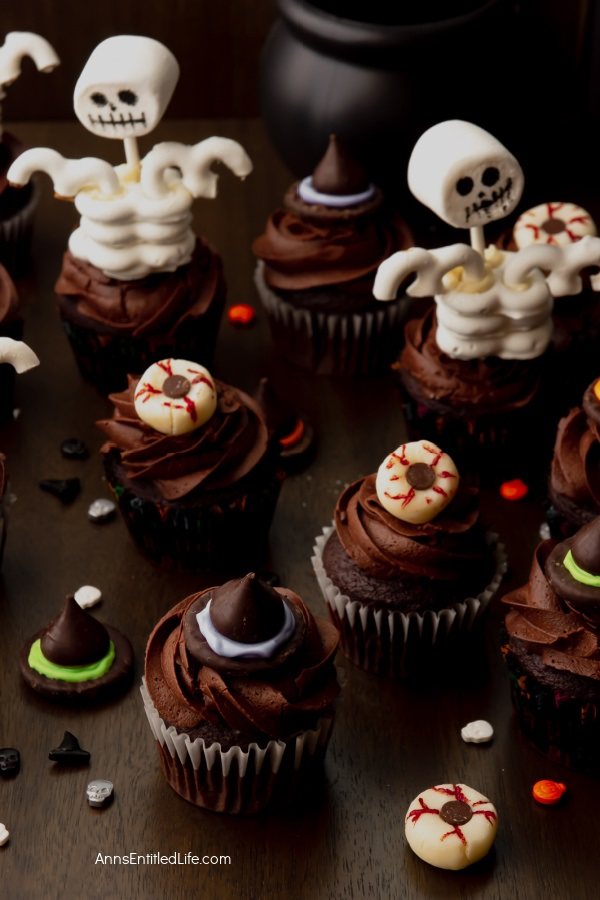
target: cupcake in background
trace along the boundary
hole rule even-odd
[[[4,418],[12,418],[13,403],[14,373],[23,373],[40,364],[36,354],[24,343],[5,336],[0,336],[0,408]],[[7,515],[6,494],[8,480],[5,455],[0,452],[0,566],[2,561],[6,539],[7,525]],[[0,299],[5,273],[0,265]]]
[[[3,129],[1,105],[6,95],[6,89],[21,75],[21,62],[24,57],[30,57],[38,70],[44,72],[51,72],[59,63],[58,57],[48,41],[36,34],[29,32],[12,32],[6,35],[4,42],[0,47],[0,262],[7,267],[12,274],[20,274],[25,268],[29,258],[31,243],[34,211],[37,201],[36,190],[33,184],[22,190],[18,190],[9,183],[8,169],[25,148],[14,135]]]
[[[157,144],[140,161],[137,139],[156,128],[169,102],[179,76],[179,65],[169,50],[156,40],[140,36],[122,35],[105,40],[94,50],[75,85],[74,108],[81,125],[99,137],[124,140],[126,164],[115,167],[96,157],[70,161],[48,147],[28,150],[12,165],[8,175],[14,184],[26,185],[35,171],[45,171],[53,181],[55,194],[73,199],[81,218],[70,239],[56,287],[60,314],[82,375],[104,391],[125,388],[128,372],[143,372],[153,360],[170,354],[210,365],[225,300],[225,288],[221,260],[211,247],[191,231],[193,199],[216,196],[218,178],[210,166],[217,159],[243,179],[253,167],[242,146],[229,139],[212,137],[192,146],[171,142]]]
[[[581,406],[572,409],[559,421],[552,460],[549,485],[550,506],[547,516],[551,531],[555,537],[569,536],[600,514],[600,379],[596,379],[585,391]]]
[[[16,288],[6,269],[0,264],[0,338],[8,338],[18,343],[23,335],[23,320]],[[5,361],[0,358],[0,423],[12,420],[14,405],[15,379],[15,367],[10,363],[10,352]]]
[[[595,377],[597,370],[597,349],[600,338],[600,303],[591,285],[589,274],[583,273],[583,291],[574,296],[557,297],[554,302],[553,315],[554,327],[548,363],[543,377],[549,388],[547,392],[553,399],[553,408],[561,411],[578,400],[580,391]],[[597,229],[593,218],[587,210],[571,202],[547,202],[527,210],[519,216],[514,226],[497,243],[501,249],[514,251],[534,245],[558,246],[563,247],[577,242],[587,236],[597,236]],[[568,378],[563,378],[565,369],[570,373]]]
[[[393,251],[413,245],[412,235],[405,222],[386,208],[381,191],[374,186],[337,136],[331,135],[328,149],[312,175],[291,185],[284,197],[283,205],[270,216],[264,233],[254,241],[253,252],[259,259],[255,280],[259,294],[268,316],[274,342],[278,352],[292,363],[319,374],[356,375],[385,371],[398,347],[406,304],[400,298],[387,308],[382,307],[373,299],[372,288],[377,266]]]
[[[462,484],[452,458],[429,440],[402,444],[382,462],[377,473],[360,479],[344,489],[336,505],[333,527],[324,528],[314,547],[313,566],[332,621],[340,629],[342,649],[353,663],[374,673],[401,677],[418,672],[457,639],[466,635],[478,622],[498,587],[506,567],[505,553],[495,534],[485,531],[479,520],[479,491]]]
[[[420,137],[409,160],[408,183],[413,194],[450,226],[469,230],[471,246],[461,243],[429,250],[418,248],[395,254],[379,267],[373,290],[378,300],[393,300],[411,275],[416,276],[405,290],[410,297],[435,297],[435,310],[406,325],[405,345],[395,366],[404,388],[406,414],[414,434],[443,441],[462,463],[481,462],[483,452],[489,465],[485,468],[500,480],[518,475],[531,480],[540,469],[540,447],[544,447],[549,418],[541,394],[542,377],[553,330],[552,310],[555,297],[572,296],[582,291],[580,270],[600,264],[600,238],[588,236],[576,244],[533,245],[512,253],[491,245],[486,247],[484,226],[504,218],[516,208],[524,186],[524,175],[516,158],[490,134],[472,123],[452,119],[433,126]],[[591,279],[594,286],[600,289],[600,280]]]
[[[108,439],[101,449],[106,475],[132,537],[140,549],[156,563],[190,569],[235,573],[260,564],[266,552],[267,537],[283,477],[277,442],[270,434],[258,405],[243,392],[213,379],[207,369],[191,361],[168,358],[154,364],[139,378],[130,377],[127,390],[109,396],[114,406],[114,417],[97,423]]]
[[[332,729],[336,699],[339,691],[334,663],[338,640],[337,632],[328,622],[314,618],[299,596],[287,588],[272,588],[253,573],[190,596],[168,612],[154,628],[147,645],[142,695],[148,720],[157,741],[162,771],[171,787],[189,802],[217,812],[252,814],[288,794],[301,777],[306,781],[316,764],[322,761]]]
[[[510,609],[505,620],[507,639],[502,649],[509,673],[513,704],[522,729],[538,748],[561,764],[599,774],[600,767],[600,518],[595,518],[562,544],[544,540],[536,549],[528,583],[502,598]]]

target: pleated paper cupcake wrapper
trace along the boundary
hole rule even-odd
[[[207,744],[201,737],[191,740],[188,734],[180,732],[173,726],[167,727],[153,704],[144,679],[140,688],[146,714],[153,734],[159,745],[159,753],[164,774],[171,787],[181,796],[190,802],[214,811],[247,814],[258,812],[283,793],[287,792],[299,778],[302,772],[323,758],[329,741],[333,723],[333,717],[326,717],[319,720],[315,729],[303,732],[287,741],[270,739],[263,748],[252,742],[245,750],[236,745],[223,752],[219,743]]]
[[[39,190],[36,184],[32,183],[30,187],[21,190],[30,190],[30,195],[25,205],[6,219],[0,220],[0,261],[12,276],[19,275],[25,271],[29,262],[33,229],[34,214],[39,198]]]
[[[596,703],[564,695],[543,685],[533,676],[523,671],[517,659],[508,651],[506,662],[509,669],[512,701],[521,729],[538,749],[553,761],[570,768],[596,775],[600,775],[600,688]]]
[[[340,591],[327,574],[323,565],[323,549],[334,529],[333,525],[323,528],[323,534],[316,538],[311,560],[319,586],[326,602],[332,620],[341,632],[341,642],[344,653],[357,666],[376,674],[405,677],[425,661],[427,650],[438,651],[448,642],[471,631],[479,621],[497,590],[506,571],[507,559],[504,546],[499,542],[496,534],[489,532],[485,536],[489,547],[494,549],[495,572],[488,586],[475,597],[471,597],[439,611],[428,610],[423,613],[393,611],[354,601]]]
[[[280,354],[296,365],[322,375],[360,375],[386,372],[392,361],[398,354],[403,337],[403,327],[409,301],[381,302],[381,309],[375,312],[347,313],[329,313],[304,310],[277,296],[267,285],[264,278],[264,263],[260,261],[255,272],[255,285],[269,319],[274,341]]]

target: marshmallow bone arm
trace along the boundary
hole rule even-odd
[[[476,282],[481,281],[486,274],[482,256],[466,244],[455,244],[449,246],[431,250],[413,248],[395,253],[379,266],[374,284],[373,293],[378,300],[392,300],[396,298],[397,291],[404,280],[412,274],[417,276],[407,289],[408,295],[416,297],[424,297],[445,294],[448,290],[443,281],[444,275],[459,266],[464,267],[465,279]]]
[[[559,297],[579,294],[582,288],[582,281],[579,274],[582,269],[591,266],[600,267],[600,237],[585,236],[575,243],[563,246],[545,245],[532,245],[517,252],[507,264],[505,270],[505,282],[510,285],[517,285],[525,283],[534,268],[550,273],[545,278],[552,296]],[[600,274],[598,273],[590,278],[593,291],[600,291]]]
[[[60,62],[59,58],[50,43],[44,38],[34,32],[12,32],[7,34],[4,43],[0,48],[0,86],[9,85],[19,77],[21,70],[21,62],[24,57],[30,57],[39,71],[46,72],[52,71]]]
[[[210,168],[215,161],[222,162],[237,176],[243,179],[252,172],[252,162],[241,145],[233,140],[220,137],[210,137],[192,146],[174,142],[164,142],[156,145],[142,160],[141,171],[141,182],[144,192],[149,196],[157,198],[168,192],[173,170],[179,170],[181,182],[193,197],[215,198],[217,194],[218,175]]]
[[[32,349],[24,342],[14,340],[8,337],[0,337],[0,363],[8,363],[12,365],[18,374],[25,372],[39,364],[39,359]]]
[[[85,188],[95,188],[105,195],[116,195],[120,190],[119,179],[113,167],[106,161],[93,157],[85,157],[81,159],[67,159],[55,150],[48,148],[33,148],[27,150],[16,159],[8,170],[7,177],[10,184],[20,186],[27,184],[35,172],[44,172],[51,178],[56,194],[62,197],[72,197]]]

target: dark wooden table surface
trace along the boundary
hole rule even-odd
[[[8,454],[13,503],[0,592],[0,746],[18,746],[23,758],[18,778],[0,782],[0,818],[12,835],[0,852],[0,897],[5,898],[240,898],[300,897],[497,898],[597,898],[600,783],[549,763],[526,743],[512,719],[508,688],[499,653],[500,610],[496,604],[472,656],[429,687],[401,686],[361,672],[339,657],[345,685],[322,783],[295,807],[247,820],[207,813],[184,802],[164,783],[136,685],[122,700],[104,707],[74,711],[37,699],[21,684],[16,657],[23,641],[56,614],[66,593],[85,583],[100,586],[104,599],[96,614],[126,632],[135,647],[139,683],[147,634],[162,612],[201,584],[199,577],[158,571],[134,549],[120,520],[98,527],[87,521],[88,502],[107,493],[97,452],[102,440],[93,423],[109,411],[108,403],[80,378],[61,330],[51,292],[75,212],[70,205],[53,199],[48,181],[43,179],[31,275],[18,283],[26,318],[26,338],[42,359],[42,366],[17,380],[19,417],[0,431],[0,447]],[[357,381],[316,379],[290,368],[273,354],[262,314],[255,328],[242,332],[223,322],[215,372],[222,379],[252,390],[263,373],[275,377],[293,401],[312,416],[320,437],[315,464],[284,484],[271,535],[271,567],[321,615],[325,611],[309,562],[314,537],[329,520],[342,484],[372,470],[404,437],[398,394],[388,378]],[[166,122],[155,137],[192,143],[214,133],[240,139],[254,160],[255,172],[243,185],[224,172],[218,200],[196,202],[196,225],[223,252],[231,302],[255,302],[250,245],[289,179],[275,158],[258,121]],[[437,870],[418,860],[405,844],[403,818],[409,801],[423,788],[445,781],[466,782],[489,796],[499,809],[500,825],[494,851],[478,865],[459,874]],[[487,519],[504,537],[512,564],[506,587],[525,580],[543,512],[533,501],[510,506],[491,494],[485,498]],[[30,146],[49,145],[69,156],[97,155],[119,161],[118,142],[100,141],[75,124],[24,125],[17,130]],[[97,855],[131,853],[230,855],[230,865],[100,865]],[[47,756],[68,728],[93,755],[89,770],[57,771]],[[80,497],[67,509],[37,487],[40,478],[80,476],[83,487]],[[560,808],[540,808],[531,797],[532,783],[548,777],[567,783],[569,798]],[[115,784],[115,802],[106,811],[91,810],[84,789],[92,777],[109,777]],[[475,718],[488,718],[496,732],[491,746],[467,745],[460,739],[460,726]],[[85,463],[63,460],[60,442],[69,435],[83,437],[93,452]]]

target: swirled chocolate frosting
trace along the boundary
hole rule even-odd
[[[413,398],[429,406],[438,402],[443,406],[451,404],[457,414],[467,411],[478,415],[504,413],[526,406],[537,392],[540,376],[539,361],[504,360],[493,357],[473,360],[460,360],[451,358],[440,350],[435,340],[436,322],[435,312],[432,308],[422,318],[409,321],[405,329],[405,345],[398,363],[394,366],[405,382]]]
[[[186,320],[202,315],[206,312],[218,291],[222,289],[222,266],[219,258],[204,241],[198,240],[190,263],[171,273],[159,273],[139,280],[123,281],[108,277],[100,270],[88,263],[75,258],[68,250],[63,257],[63,266],[54,289],[67,315],[75,320],[90,320],[103,325],[114,331],[135,336],[158,334],[161,340],[172,335]]]
[[[505,621],[510,645],[534,655],[546,666],[553,670],[593,679],[600,680],[600,641],[598,633],[584,618],[568,608],[552,587],[545,571],[548,559],[554,547],[554,541],[545,541],[536,547],[528,584],[506,595],[503,600],[510,608]]]
[[[447,586],[459,582],[463,584],[478,584],[480,590],[489,578],[491,565],[490,553],[485,541],[484,531],[479,523],[479,494],[476,488],[461,487],[453,500],[439,516],[424,524],[413,524],[400,520],[385,510],[377,498],[374,475],[369,475],[347,487],[338,500],[335,513],[335,526],[337,535],[347,555],[360,570],[372,577],[384,580],[404,578],[422,580],[443,581]]]
[[[225,748],[239,742],[268,739],[286,739],[307,728],[313,727],[321,716],[331,714],[339,689],[335,673],[334,660],[339,638],[336,629],[326,621],[314,618],[298,596],[288,589],[276,589],[294,613],[301,639],[290,638],[291,651],[284,649],[274,658],[257,661],[251,666],[241,666],[237,672],[232,671],[232,660],[214,656],[211,666],[201,664],[196,657],[184,624],[190,613],[206,604],[214,587],[185,600],[164,616],[153,630],[147,645],[145,670],[147,689],[158,712],[164,722],[190,734],[191,738],[212,735]]]
[[[573,409],[559,422],[552,460],[550,486],[553,499],[558,495],[567,498],[577,506],[595,513],[600,512],[600,402],[594,392],[594,383],[587,388],[583,400],[583,408],[578,407]]]
[[[109,395],[114,407],[113,418],[99,421],[98,425],[109,439],[100,450],[103,454],[118,451],[121,465],[129,479],[140,484],[150,481],[167,501],[190,496],[196,489],[213,490],[226,487],[245,477],[264,459],[269,450],[269,437],[264,419],[256,403],[243,392],[217,381],[217,408],[212,417],[195,431],[180,435],[162,434],[140,419],[135,410],[134,395],[139,379],[130,377],[126,391]]]

